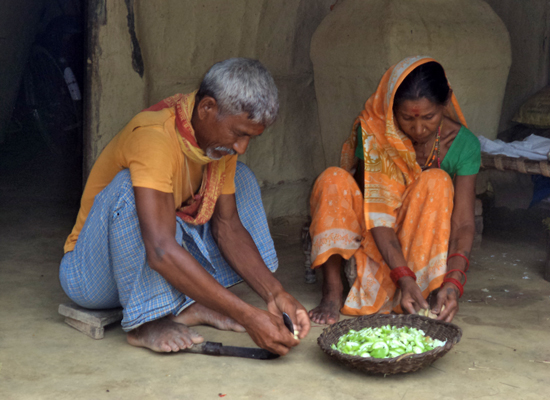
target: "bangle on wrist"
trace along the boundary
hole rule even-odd
[[[457,269],[452,269],[445,274],[445,278],[447,278],[448,275],[453,272],[458,272],[462,274],[464,278],[464,284],[463,282],[462,286],[465,286],[467,282],[467,277],[464,271]]]
[[[465,272],[467,272],[469,268],[470,265],[469,260],[467,257],[462,254],[458,253],[454,253],[450,255],[448,255],[447,260],[447,264],[449,260],[450,259],[454,257],[459,257],[463,258],[466,262],[466,267]]]
[[[396,286],[400,287],[399,286],[398,282],[400,278],[408,276],[412,278],[416,281],[416,276],[412,270],[407,266],[401,266],[391,270],[390,277]]]
[[[459,298],[462,297],[464,290],[464,286],[467,282],[467,278],[465,272],[458,269],[452,269],[446,273],[442,284],[441,287],[446,283],[451,283],[455,285],[459,290],[460,296],[459,294]],[[464,282],[463,284],[459,281],[456,279],[446,277],[453,272],[457,272],[461,273],[464,277]]]
[[[444,278],[443,282],[441,286],[441,287],[446,283],[451,283],[455,285],[459,290],[459,298],[462,297],[464,291],[463,286],[459,281],[453,278]]]

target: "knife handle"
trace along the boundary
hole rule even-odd
[[[214,355],[220,355],[220,350],[222,346],[222,343],[215,342],[211,342],[207,341],[199,344],[195,344],[191,347],[183,350],[185,352],[201,354]]]

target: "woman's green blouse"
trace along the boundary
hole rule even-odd
[[[481,162],[481,156],[480,143],[477,137],[466,127],[462,126],[441,164],[441,169],[445,170],[453,179],[456,175],[461,176],[478,174]],[[362,130],[360,124],[357,129],[358,140],[358,144],[355,154],[357,158],[364,160],[362,144]]]

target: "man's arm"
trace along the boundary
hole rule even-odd
[[[175,241],[176,225],[175,207],[172,194],[146,188],[134,187],[136,206],[141,231],[147,255],[149,266],[160,274],[179,291],[192,298],[197,302],[209,308],[232,318],[243,326],[255,342],[261,347],[282,355],[286,354],[290,348],[298,343],[285,329],[283,323],[269,313],[258,309],[246,303],[221,285],[182,247]]]
[[[275,315],[280,316],[285,311],[291,318],[301,338],[306,336],[310,328],[310,320],[304,307],[293,297],[285,291],[280,283],[266,266],[252,238],[241,222],[237,211],[235,194],[228,194],[219,196],[212,220],[212,233],[224,258],[231,266],[245,281],[255,291],[266,301],[269,311]]]

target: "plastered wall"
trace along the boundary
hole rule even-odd
[[[529,97],[548,84],[550,79],[550,0],[485,0],[499,16],[506,26],[510,34],[512,49],[512,63],[503,103],[499,130],[503,131],[512,125],[511,120],[519,108]]]
[[[323,146],[310,52],[310,43],[313,33],[330,11],[330,7],[336,0],[118,0],[93,0],[88,2],[89,16],[87,125],[85,135],[85,176],[102,149],[124,124],[143,108],[177,92],[187,92],[196,88],[203,73],[214,62],[233,56],[244,56],[260,59],[273,74],[280,91],[281,112],[277,123],[251,144],[246,156],[242,158],[255,172],[261,185],[265,204],[269,217],[307,214],[307,201],[313,180],[329,163],[330,149],[340,147],[342,138],[333,146]],[[548,82],[548,23],[549,0],[486,0],[500,17],[510,32],[513,54],[513,60],[500,119],[501,131],[522,102]],[[361,92],[361,100],[345,119],[343,137],[367,96]],[[357,88],[349,87],[333,93],[335,102],[346,101]]]
[[[421,55],[433,57],[442,64],[470,128],[475,134],[493,138],[497,135],[501,106],[511,62],[510,42],[506,28],[500,19],[486,3],[480,0],[341,0],[320,25],[312,38],[311,57],[314,67],[316,93],[320,112],[321,130],[328,165],[339,165],[341,144],[349,136],[353,122],[363,108],[365,102],[376,89],[383,74],[391,66],[407,57]]]
[[[256,174],[262,188],[264,204],[269,217],[307,215],[307,201],[312,182],[325,166],[323,149],[321,144],[311,62],[309,58],[309,47],[312,34],[329,10],[333,0],[208,0],[167,0],[157,1],[90,1],[90,47],[88,83],[89,93],[85,168],[86,174],[102,149],[115,134],[141,109],[175,93],[192,91],[198,87],[202,76],[213,63],[230,57],[241,56],[259,59],[272,73],[279,89],[280,103],[280,115],[275,125],[251,143],[246,155],[242,159]]]

